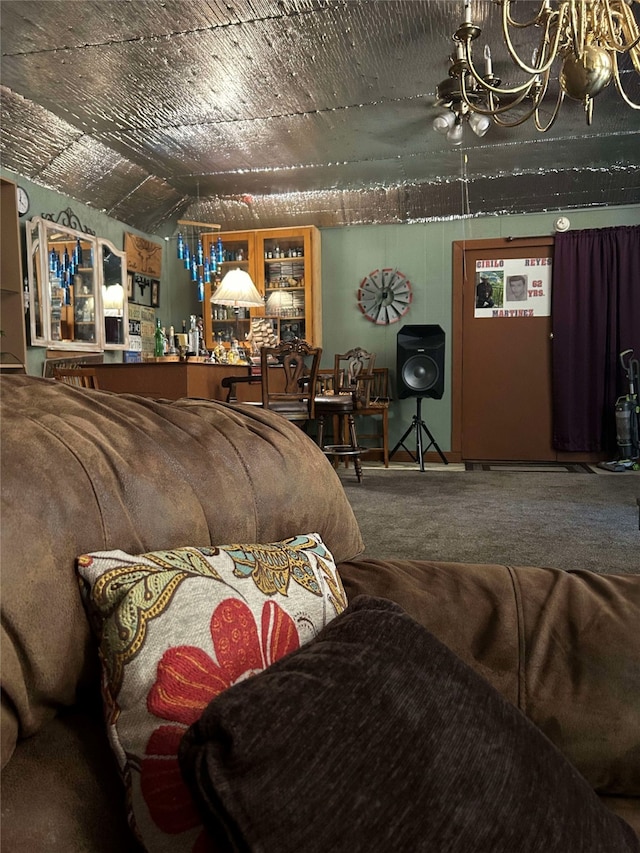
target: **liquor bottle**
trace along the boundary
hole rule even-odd
[[[188,335],[188,353],[197,356],[199,353],[199,334],[196,322],[196,315],[190,315],[190,327]]]
[[[216,244],[217,250],[217,258],[218,264],[223,263],[225,259],[224,256],[224,249],[222,241],[220,236],[218,236]]]
[[[159,317],[156,320],[156,326],[154,338],[154,357],[162,357],[164,354],[164,337],[162,333],[161,323]]]
[[[196,322],[196,326],[198,334],[198,347],[197,354],[201,356],[204,355],[209,355],[204,344],[204,327],[203,318],[200,316],[198,316]]]
[[[177,354],[177,350],[175,344],[175,330],[172,324],[169,329],[169,355],[173,355]]]

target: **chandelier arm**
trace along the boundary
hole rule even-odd
[[[640,103],[636,103],[629,98],[623,88],[619,73],[617,62],[615,60],[613,66],[614,82],[615,86],[620,95],[627,105],[633,109],[640,109]]]
[[[551,128],[557,117],[565,96],[564,90],[559,89],[554,109],[550,120],[546,126],[543,126],[539,118],[539,112],[540,106],[544,99],[546,94],[550,77],[550,71],[544,75],[544,84],[539,91],[534,97],[531,108],[527,111],[525,115],[514,121],[508,122],[501,118],[494,115],[494,120],[496,124],[506,127],[516,127],[523,123],[533,116],[535,125],[539,131],[544,132]],[[509,107],[510,109],[518,104],[514,104]]]
[[[471,44],[470,40],[466,40],[464,44],[465,54],[465,59],[468,67],[468,71],[474,79],[484,90],[499,95],[508,95],[517,94],[524,91],[528,91],[534,81],[530,80],[518,86],[508,89],[504,89],[495,86],[490,83],[478,73],[473,63],[471,52]],[[535,75],[540,72],[534,71]]]
[[[608,49],[621,53],[632,52],[640,43],[640,32],[638,32],[638,26],[629,6],[625,3],[622,7],[622,12],[617,14],[622,18],[617,28],[614,23],[614,17],[611,9],[607,2],[606,6],[607,18],[609,29],[609,41],[607,45]],[[631,39],[630,43],[625,43],[621,36],[627,37]],[[616,30],[619,30],[621,39],[616,39]]]
[[[525,29],[537,24],[541,13],[545,6],[545,0],[541,0],[539,11],[534,18],[526,22],[520,22],[511,17],[510,12],[511,0],[501,0],[503,1],[499,4],[503,6],[503,20],[506,20],[509,26],[521,29]]]
[[[528,83],[526,88],[522,91],[514,101],[509,103],[508,105],[493,107],[492,91],[489,92],[491,100],[489,108],[484,108],[474,101],[469,98],[469,93],[466,86],[465,79],[466,75],[462,74],[460,78],[461,87],[460,88],[462,99],[471,112],[492,117],[507,112],[522,102],[528,95],[535,81],[533,80]],[[514,90],[509,90],[506,94],[511,94]],[[546,90],[545,84],[543,95]]]
[[[586,22],[586,18],[583,10],[579,15],[576,5],[575,0],[570,0],[569,13],[571,24],[571,33],[573,45],[573,52],[580,61],[583,55],[585,42]],[[558,31],[561,31],[559,26]]]
[[[565,97],[565,92],[561,89],[559,89],[558,94],[553,112],[549,121],[546,125],[541,124],[539,120],[539,109],[538,111],[539,101],[534,114],[534,122],[537,130],[544,133],[552,127],[558,116]]]
[[[517,119],[510,121],[508,121],[499,116],[494,116],[494,122],[499,126],[509,128],[517,127],[518,126],[529,120],[536,110],[536,106],[534,103],[529,110],[522,116]]]
[[[533,116],[536,129],[540,132],[545,132],[549,130],[555,122],[558,115],[565,96],[564,92],[560,91],[551,117],[548,123],[544,125],[540,122],[539,115],[539,101],[533,104],[526,114],[514,121],[508,122],[503,119],[495,116],[494,120],[497,125],[508,128],[516,127],[522,124]]]
[[[505,0],[503,7],[503,17],[502,24],[504,41],[511,57],[519,68],[529,74],[534,75],[545,72],[553,63],[557,55],[562,33],[562,25],[567,2],[562,4],[560,11],[547,17],[544,33],[540,42],[542,46],[550,40],[550,34],[552,18],[556,17],[558,21],[549,54],[549,58],[543,64],[542,59],[547,51],[539,50],[540,63],[539,67],[533,67],[524,62],[518,54],[512,42],[509,31],[508,0]]]

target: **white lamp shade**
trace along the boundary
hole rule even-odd
[[[211,297],[211,302],[236,307],[252,307],[263,306],[264,302],[247,271],[237,268],[227,271],[220,284]]]

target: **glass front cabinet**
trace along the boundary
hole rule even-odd
[[[45,346],[51,349],[97,351],[128,348],[128,308],[126,284],[126,256],[109,241],[39,217],[35,217],[26,224],[31,326],[31,343],[36,346]]]
[[[206,346],[210,349],[221,343],[228,344],[237,331],[245,340],[264,340],[265,329],[277,341],[300,338],[315,346],[322,346],[321,290],[320,279],[320,232],[314,225],[295,228],[281,228],[252,231],[203,234],[203,246],[206,256],[215,253],[217,268],[215,279],[205,287],[204,322]],[[247,309],[240,308],[238,320],[232,307],[215,305],[215,289],[228,270],[238,268],[248,272],[264,300],[264,307]]]

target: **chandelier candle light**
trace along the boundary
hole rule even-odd
[[[491,121],[506,127],[515,127],[532,118],[538,131],[547,132],[554,123],[566,96],[583,103],[587,124],[592,124],[594,98],[612,82],[628,108],[639,110],[640,106],[627,95],[622,85],[618,58],[628,54],[633,70],[640,75],[640,27],[634,12],[640,5],[637,0],[542,0],[534,18],[524,21],[515,20],[512,13],[513,0],[494,0],[502,9],[502,35],[510,58],[525,81],[505,88],[494,73],[491,49],[486,44],[483,51],[484,65],[482,72],[474,65],[472,44],[483,32],[472,20],[471,0],[464,0],[464,20],[452,37],[456,44],[449,75],[437,88],[438,105],[447,107],[449,112],[435,119],[434,128],[447,135],[453,145],[462,142],[462,122],[466,118],[476,135],[484,135]],[[529,60],[518,54],[511,33],[524,30],[540,34]],[[550,80],[558,83],[553,107],[547,122],[541,119],[541,107],[550,88]],[[558,72],[552,76],[554,66]]]

